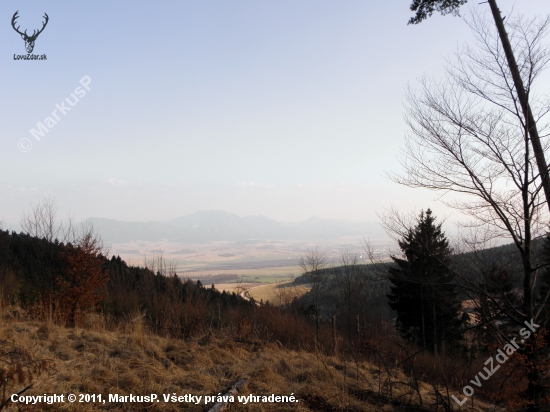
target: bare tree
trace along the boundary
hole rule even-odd
[[[87,310],[94,309],[99,300],[98,290],[107,282],[108,277],[103,267],[103,262],[102,258],[108,255],[109,249],[105,247],[99,235],[95,230],[92,224],[82,223],[76,226],[73,219],[70,215],[65,223],[57,219],[57,206],[55,201],[49,197],[32,207],[30,212],[25,214],[21,221],[21,226],[24,232],[40,240],[32,243],[36,255],[40,256],[37,266],[32,269],[34,273],[32,277],[40,290],[40,298],[43,310],[55,309],[57,314],[62,316],[63,320],[69,324],[74,325],[78,318],[85,315]],[[50,262],[57,262],[57,266],[53,269]]]
[[[20,225],[23,231],[29,235],[37,238],[44,239],[49,242],[53,242],[56,240],[63,242],[75,242],[79,239],[82,239],[86,234],[93,233],[94,238],[100,238],[91,223],[83,223],[76,225],[73,218],[70,214],[65,222],[58,219],[57,210],[57,202],[49,197],[44,199],[36,205],[31,206],[31,211],[24,214],[21,220]],[[102,243],[102,251],[106,251]]]
[[[54,241],[61,234],[62,226],[57,220],[57,206],[55,201],[49,197],[43,200],[36,205],[33,205],[30,212],[26,213],[22,218],[20,223],[23,231],[31,236],[45,239],[50,242]]]
[[[367,279],[363,269],[359,266],[356,254],[342,253],[340,259],[340,267],[334,269],[335,288],[337,292],[338,306],[342,306],[343,311],[345,318],[348,340],[351,344],[353,336],[354,324],[359,324],[353,320],[360,315],[360,302],[364,299],[365,293],[364,289]]]
[[[486,238],[510,238],[521,256],[523,271],[523,302],[520,307],[512,305],[505,309],[507,317],[517,325],[523,325],[524,321],[539,323],[541,310],[536,298],[536,278],[541,265],[534,253],[532,241],[544,234],[548,218],[543,189],[543,178],[536,168],[537,159],[531,148],[530,134],[531,125],[527,122],[516,94],[514,83],[496,33],[480,18],[474,15],[470,25],[477,39],[478,51],[467,47],[457,53],[456,61],[448,65],[447,78],[441,82],[423,79],[418,92],[409,89],[407,96],[407,122],[411,132],[407,137],[403,164],[405,175],[391,175],[396,182],[412,187],[421,187],[460,195],[444,203],[472,217],[470,227],[484,229]],[[519,18],[509,23],[525,87],[529,91],[532,111],[542,136],[547,137],[548,130],[547,115],[550,110],[550,102],[536,93],[536,83],[542,71],[549,65],[550,53],[542,41],[548,30],[550,19],[525,21]],[[543,386],[540,373],[535,370],[529,374],[529,391],[536,405],[540,405]],[[536,364],[538,353],[534,352],[529,361]]]
[[[506,16],[502,16],[496,0],[488,0],[482,3],[488,2],[502,48],[502,69],[507,72],[509,82],[509,90],[512,94],[523,122],[527,134],[530,140],[539,173],[541,177],[541,183],[545,196],[548,209],[550,210],[550,180],[548,166],[545,156],[545,150],[540,138],[546,137],[540,133],[536,111],[532,107],[530,80],[530,67],[524,65],[522,53],[517,51],[517,27],[511,26],[512,36],[509,36],[504,23]],[[436,11],[446,14],[450,13],[457,16],[460,7],[469,0],[412,0],[411,10],[416,11],[416,15],[409,20],[409,24],[418,24]],[[533,49],[538,47],[539,35],[530,36],[535,41],[530,45]],[[525,31],[529,31],[529,26],[525,25]],[[520,37],[520,41],[525,40]]]
[[[534,57],[540,61],[532,61],[526,66],[522,60],[519,65],[514,53],[514,43],[510,41],[509,37],[504,24],[504,19],[497,5],[496,0],[488,0],[497,30],[501,41],[508,66],[521,111],[523,125],[530,140],[541,181],[541,185],[545,194],[547,205],[550,210],[550,184],[549,173],[538,125],[540,113],[533,112],[531,104],[531,85],[537,70],[544,67],[548,59],[548,51],[541,48],[540,41],[548,26],[548,18],[544,24],[533,26],[533,32],[529,22],[517,22],[511,26],[512,40],[518,40],[513,36],[519,32],[519,41],[528,45],[530,57]],[[520,60],[524,57],[520,55]]]
[[[293,281],[284,281],[278,283],[275,287],[275,291],[274,302],[275,306],[279,306],[283,310],[289,308],[294,300],[298,298],[303,295],[307,288],[295,285]]]
[[[316,248],[314,249],[307,249],[305,255],[300,258],[300,265],[302,272],[308,276],[311,282],[311,294],[313,298],[313,303],[315,315],[316,333],[316,343],[319,343],[320,315],[319,300],[322,286],[326,277],[325,277],[323,272],[327,265],[327,256]]]
[[[63,227],[57,218],[57,207],[55,201],[49,197],[44,199],[36,205],[32,205],[31,211],[23,215],[20,224],[23,231],[30,236],[40,239],[44,239],[44,242],[33,242],[34,253],[38,256],[42,256],[38,261],[38,265],[33,270],[36,276],[37,287],[51,291],[54,296],[57,289],[57,284],[48,263],[55,260],[56,249],[53,242],[60,236]]]
[[[177,264],[176,260],[170,259],[165,258],[162,252],[156,253],[149,259],[146,254],[143,261],[144,267],[150,270],[154,273],[158,273],[164,276],[169,276],[176,275],[177,271]]]

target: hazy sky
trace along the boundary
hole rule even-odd
[[[435,16],[418,26],[407,26],[410,1],[312,1],[292,0],[262,1],[96,1],[52,2],[3,1],[0,5],[0,61],[2,134],[0,141],[0,218],[10,225],[18,221],[24,210],[49,195],[57,201],[61,215],[72,211],[77,219],[104,217],[126,220],[167,219],[205,209],[219,209],[243,215],[260,214],[280,220],[300,220],[315,215],[327,218],[373,219],[392,204],[407,211],[429,207],[443,211],[435,194],[401,187],[384,177],[386,171],[399,171],[398,155],[404,139],[403,98],[406,86],[425,74],[441,77],[445,56],[451,56],[459,44],[470,41],[469,27],[459,18]],[[34,55],[47,54],[47,61],[14,61],[14,54],[25,54],[24,42],[9,24],[16,9],[19,13],[18,25],[30,32],[41,27],[43,12],[49,14],[49,23],[36,41]],[[59,120],[38,142],[29,132],[76,90],[85,75],[91,79],[85,94],[65,115],[57,113]],[[529,16],[550,13],[549,0],[498,1],[505,16],[513,9]],[[471,6],[485,11],[489,6],[472,2]]]

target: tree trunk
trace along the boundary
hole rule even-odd
[[[348,325],[348,332],[348,341],[351,346],[352,341],[353,337],[352,339],[353,331],[352,333],[353,328],[353,324],[352,317],[351,309],[348,304],[348,311],[347,315]]]
[[[526,161],[525,172],[525,187],[522,191],[523,202],[524,226],[525,236],[522,257],[524,273],[524,281],[523,285],[524,291],[524,303],[525,321],[530,322],[535,320],[534,306],[536,297],[533,292],[534,284],[534,277],[537,272],[533,270],[532,259],[532,238],[530,220],[530,214],[528,196],[527,181],[529,177],[528,170],[530,164]],[[528,367],[533,369],[528,373],[528,392],[532,397],[534,406],[532,410],[536,412],[540,411],[543,390],[542,381],[542,377],[538,369],[540,362],[536,339],[533,336],[535,349],[528,357]],[[528,129],[525,132],[525,150],[527,159],[529,150],[528,137]]]
[[[422,279],[421,277],[420,284],[420,290],[421,304],[422,324],[422,331],[423,347],[426,348],[426,337],[425,318],[424,303],[423,294],[423,290]]]
[[[337,356],[338,352],[337,344],[336,329],[336,315],[333,315],[332,320],[332,336],[333,352],[333,356]]]
[[[319,310],[316,304],[315,306],[315,312],[316,320],[315,318],[316,332],[316,345],[318,348],[319,344],[319,331],[320,327],[319,322]]]
[[[532,353],[529,353],[527,358],[528,368],[532,370],[528,374],[528,387],[527,391],[533,402],[534,406],[531,410],[534,412],[540,411],[542,398],[542,394],[544,389],[542,383],[542,377],[538,369],[541,360],[540,359],[536,342],[534,342],[535,348]],[[533,284],[533,272],[531,268],[529,256],[524,256],[524,266],[525,270],[524,287],[524,305],[526,314],[525,319],[526,322],[534,321],[533,300],[532,286]],[[530,339],[537,340],[534,336]]]
[[[437,321],[435,305],[435,291],[433,285],[432,287],[432,305],[433,325],[433,351],[435,356],[439,355],[438,354],[437,333]]]
[[[523,113],[533,149],[541,179],[548,207],[550,211],[550,181],[548,177],[548,167],[540,140],[535,120],[530,107],[528,94],[525,89],[517,64],[508,35],[505,29],[504,22],[497,5],[496,0],[488,0],[491,10],[503,47],[510,71],[513,78],[514,84]]]

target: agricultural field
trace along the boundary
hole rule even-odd
[[[295,297],[298,298],[307,292],[312,287],[308,284],[295,286],[292,281],[286,281],[288,282],[274,283],[252,287],[252,288],[247,291],[248,295],[258,301],[264,300],[264,302],[268,301],[276,305],[283,303],[285,303],[280,301],[292,301]]]
[[[331,241],[310,242],[290,240],[267,241],[257,240],[242,242],[212,242],[201,244],[191,244],[166,241],[150,242],[143,241],[112,244],[110,248],[112,255],[119,255],[129,264],[143,266],[145,262],[157,259],[161,256],[166,264],[181,277],[200,281],[204,284],[257,283],[274,283],[290,280],[303,274],[299,264],[300,257],[309,249],[317,248],[326,254],[329,263],[338,263],[342,253],[356,253],[360,263],[367,263],[368,259],[362,244],[363,239],[359,237],[347,237]],[[385,246],[381,243],[375,245],[382,254]]]
[[[225,291],[229,293],[230,293],[234,292],[239,294],[256,286],[258,284],[250,283],[214,283],[215,288],[220,291]],[[205,284],[208,285],[210,284]]]

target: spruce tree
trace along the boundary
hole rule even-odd
[[[390,291],[387,295],[390,307],[397,312],[396,327],[402,337],[437,354],[444,347],[459,346],[460,336],[456,335],[463,325],[464,321],[460,316],[461,306],[453,273],[449,268],[451,252],[448,241],[441,229],[441,224],[436,224],[432,211],[429,209],[420,213],[415,227],[410,229],[398,243],[404,257],[391,256],[395,264],[389,268],[388,278],[391,282]]]

